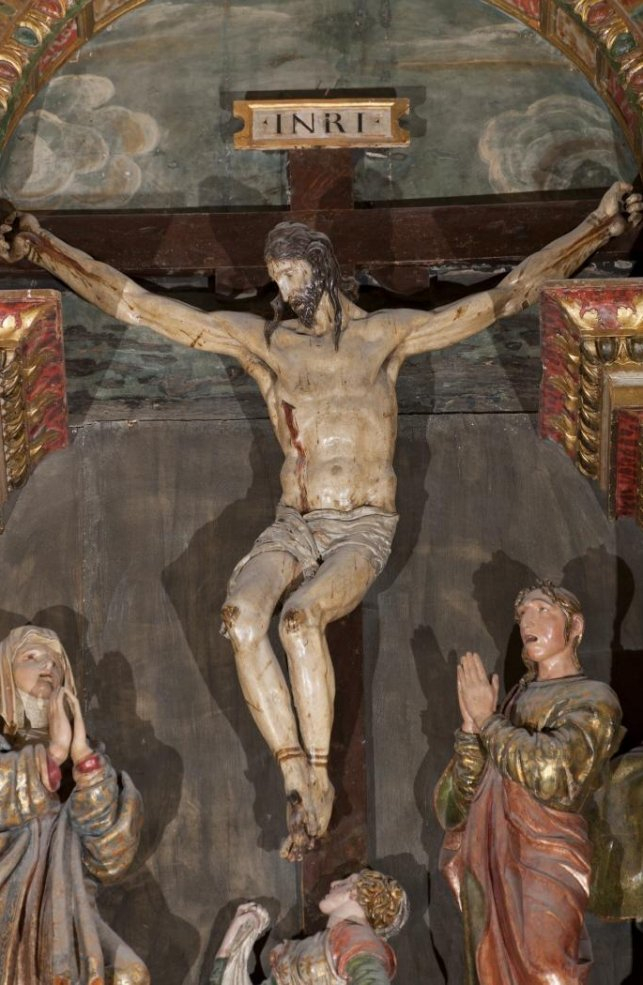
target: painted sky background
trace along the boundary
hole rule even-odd
[[[286,202],[285,155],[277,152],[240,152],[233,149],[232,101],[253,92],[331,91],[346,88],[393,92],[411,98],[411,148],[362,152],[356,170],[357,200],[426,199],[607,185],[614,178],[632,179],[637,167],[610,113],[578,70],[549,44],[519,22],[476,0],[288,0],[254,0],[240,5],[207,0],[154,0],[124,17],[83,48],[33,101],[0,161],[1,192],[25,208],[141,208],[281,205]]]

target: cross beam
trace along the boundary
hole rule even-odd
[[[355,207],[353,196],[354,152],[349,149],[315,149],[288,152],[289,209],[248,211],[184,210],[144,212],[44,212],[38,215],[44,227],[62,239],[131,276],[150,277],[197,275],[220,278],[228,287],[259,286],[267,281],[262,248],[268,231],[282,220],[301,221],[329,235],[344,272],[384,269],[395,272],[400,286],[413,284],[413,277],[401,271],[452,262],[459,264],[515,264],[578,224],[597,203],[600,193],[569,197],[558,193],[443,202],[438,204],[414,203]],[[613,261],[643,252],[643,238],[634,234],[610,241],[599,253],[601,259]],[[44,273],[25,262],[21,267],[38,280]],[[9,276],[12,270],[0,264],[0,276]]]
[[[373,207],[219,212],[213,210],[134,212],[44,212],[37,214],[44,228],[64,240],[133,277],[188,275],[213,276],[219,269],[251,270],[266,281],[262,244],[268,231],[281,220],[301,221],[329,234],[342,268],[368,268],[413,265],[516,263],[581,222],[597,203],[598,198],[546,198],[539,199]],[[596,254],[603,260],[635,259],[643,254],[643,235],[634,232],[611,241]],[[18,268],[0,265],[0,277],[15,276],[19,269],[37,279],[46,274],[24,261]]]

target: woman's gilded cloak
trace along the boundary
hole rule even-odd
[[[107,758],[98,754],[99,766],[87,774],[74,769],[74,787],[65,804],[42,783],[39,759],[46,755],[42,744],[28,744],[16,749],[3,736],[0,741],[0,985],[137,985],[150,982],[147,970],[137,957],[102,920],[95,905],[96,884],[114,882],[130,865],[138,844],[142,813],[140,797],[127,775],[122,773],[121,784]]]

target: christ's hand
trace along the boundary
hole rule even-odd
[[[627,228],[637,226],[641,221],[643,209],[643,195],[632,192],[632,186],[625,182],[616,182],[607,190],[594,214],[600,219],[607,219],[612,215],[613,221],[609,226],[610,235],[617,236],[624,232]]]
[[[38,234],[42,231],[40,225],[34,216],[20,213],[14,210],[9,213],[0,223],[0,256],[5,262],[15,263],[26,257],[32,244],[28,233]]]

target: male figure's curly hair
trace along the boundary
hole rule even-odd
[[[340,292],[342,277],[330,240],[325,234],[311,229],[303,223],[285,221],[276,225],[267,236],[264,251],[265,261],[304,260],[309,263],[313,274],[313,282],[329,295],[334,315],[334,344],[337,351],[343,326],[343,315],[340,298]],[[271,301],[275,317],[265,325],[265,336],[268,346],[274,332],[282,320],[284,307],[283,300],[279,294]]]
[[[515,600],[514,605],[514,617],[516,622],[520,622],[519,609],[529,595],[536,592],[540,593],[552,603],[561,609],[565,618],[565,640],[568,641],[570,637],[574,615],[583,615],[580,600],[571,591],[556,585],[551,580],[539,580],[536,584],[521,590]],[[579,670],[581,666],[577,651],[582,638],[582,632],[574,639],[574,658]],[[523,661],[527,667],[530,675],[535,677],[537,668],[533,662],[523,657]]]
[[[409,906],[407,894],[397,880],[371,869],[364,869],[359,872],[355,887],[355,899],[361,906],[370,925],[376,934],[385,939],[399,932],[409,917]]]

